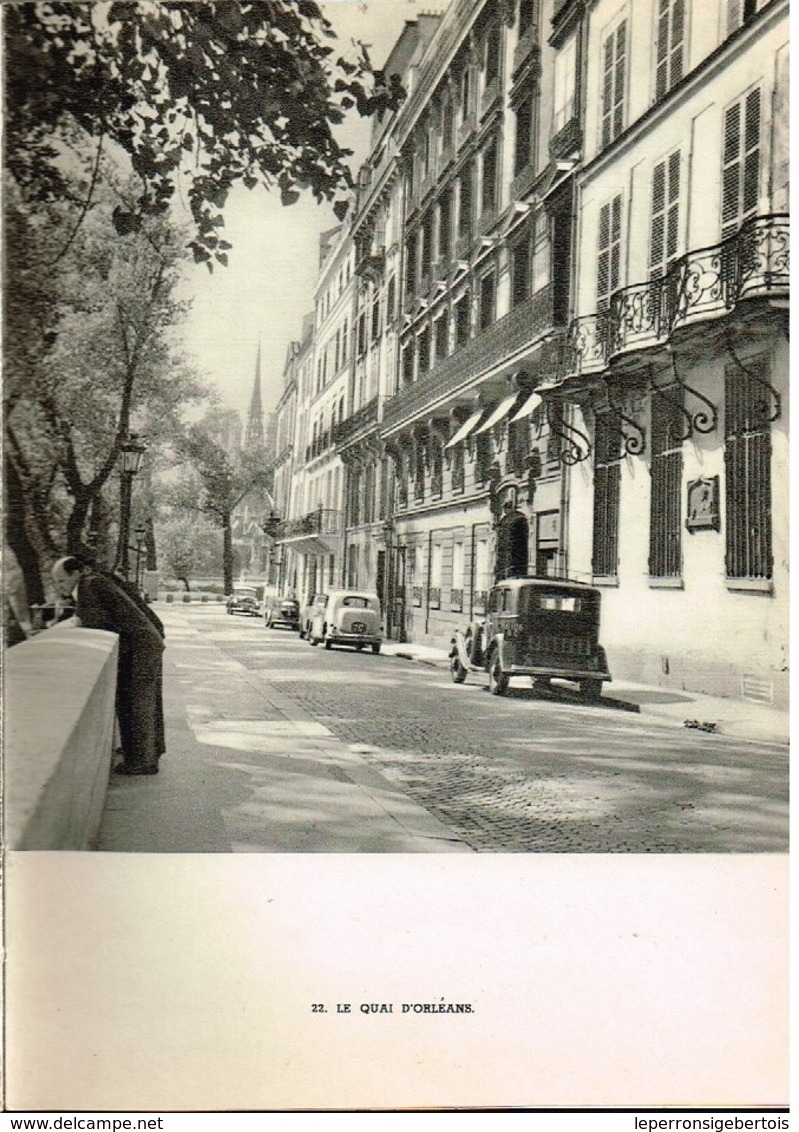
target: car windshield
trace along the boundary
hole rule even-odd
[[[579,613],[588,612],[592,607],[591,595],[586,594],[555,590],[551,591],[536,587],[529,587],[522,590],[519,596],[519,613],[534,613],[540,611],[555,611],[569,613]]]

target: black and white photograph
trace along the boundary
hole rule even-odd
[[[789,0],[407,0],[13,0],[3,5],[3,806],[5,952],[5,1112],[616,1111],[662,1110],[787,1112],[789,744]]]

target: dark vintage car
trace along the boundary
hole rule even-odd
[[[227,600],[227,613],[231,615],[237,612],[252,616],[260,616],[259,602],[256,589],[248,587],[236,587]]]
[[[531,677],[535,686],[547,686],[550,680],[559,678],[577,682],[581,694],[590,700],[601,696],[603,682],[611,680],[605,652],[599,642],[601,593],[598,589],[581,583],[542,578],[515,578],[500,582],[490,590],[485,618],[454,634],[450,655],[452,679],[461,684],[469,671],[487,671],[491,694],[501,695],[507,690],[509,679],[519,676]]]
[[[284,627],[295,631],[299,629],[300,614],[298,601],[294,598],[273,596],[265,598],[264,605],[264,624],[266,628]]]

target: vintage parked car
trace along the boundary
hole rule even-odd
[[[282,627],[294,630],[298,630],[300,617],[299,604],[296,599],[289,597],[270,596],[264,600],[264,624],[266,628]]]
[[[251,616],[260,616],[259,600],[255,589],[248,587],[236,587],[227,600],[226,608],[229,615],[238,612]]]
[[[578,682],[581,695],[590,700],[601,696],[603,682],[611,680],[605,652],[599,642],[601,594],[599,590],[586,584],[543,578],[514,578],[501,581],[490,590],[485,618],[474,622],[464,631],[457,631],[452,639],[450,661],[452,680],[462,684],[469,671],[485,670],[489,676],[489,687],[492,694],[501,695],[507,690],[509,679],[518,676],[531,677],[535,686],[547,686],[553,677]]]
[[[380,652],[382,640],[381,609],[377,593],[353,590],[336,590],[328,593],[326,601],[321,609],[317,608],[312,621],[309,637],[312,646],[323,642],[327,650],[334,644],[352,645],[359,651],[368,645],[374,654]]]
[[[299,628],[299,634],[301,639],[306,639],[310,640],[310,631],[314,616],[319,611],[323,610],[328,596],[324,593],[314,593],[305,604],[300,607]]]

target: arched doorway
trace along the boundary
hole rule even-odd
[[[497,580],[508,577],[527,575],[529,556],[529,525],[527,519],[518,511],[504,517],[498,526],[497,539],[496,576]]]

